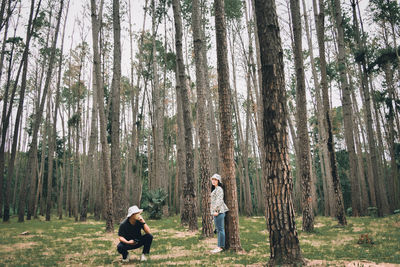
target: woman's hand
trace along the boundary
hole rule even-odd
[[[216,217],[220,214],[217,212],[215,212],[214,215]]]

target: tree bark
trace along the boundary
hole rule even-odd
[[[196,191],[194,177],[193,145],[192,123],[191,114],[191,107],[188,93],[188,89],[186,85],[186,80],[182,49],[182,27],[181,8],[179,0],[173,0],[173,7],[175,27],[175,32],[176,34],[175,39],[176,51],[177,57],[176,57],[178,73],[177,88],[181,93],[182,101],[183,119],[185,138],[186,162],[186,179],[183,190],[184,202],[184,208],[183,213],[187,216],[187,220],[189,224],[189,230],[194,231],[198,229],[196,211],[197,200],[196,199]]]
[[[202,230],[202,235],[206,237],[211,237],[213,234],[213,222],[210,210],[210,194],[211,190],[210,177],[211,177],[210,170],[209,148],[206,117],[206,99],[205,95],[206,89],[206,79],[205,72],[208,71],[205,67],[202,50],[205,43],[202,37],[201,18],[199,0],[192,0],[192,15],[193,37],[194,51],[195,55],[196,73],[197,107],[197,112],[199,128],[200,152],[200,164],[201,184]]]
[[[150,180],[150,189],[154,189],[163,188],[167,192],[168,188],[167,184],[169,180],[166,178],[165,161],[164,132],[164,97],[165,93],[159,83],[159,78],[157,65],[158,63],[156,47],[157,31],[156,26],[158,20],[156,12],[156,1],[152,0],[152,45],[153,49],[152,56],[153,85],[153,121],[153,125],[154,135],[153,133],[154,141],[153,171]]]
[[[360,205],[360,189],[357,177],[358,173],[357,157],[355,149],[354,138],[353,112],[351,100],[351,89],[347,78],[346,69],[346,58],[344,34],[342,13],[341,8],[341,4],[339,0],[335,0],[333,3],[333,10],[337,33],[338,51],[338,70],[340,73],[340,83],[342,91],[342,100],[343,114],[345,137],[347,149],[349,157],[349,163],[350,167],[349,180],[351,181],[352,203],[352,215],[356,217],[360,215],[361,206]]]
[[[316,24],[319,50],[321,73],[321,80],[320,84],[322,89],[322,95],[323,107],[324,121],[326,124],[327,134],[327,138],[326,142],[328,150],[328,155],[329,161],[331,168],[331,172],[333,184],[334,193],[335,197],[335,214],[337,218],[340,225],[346,225],[347,223],[345,215],[343,199],[340,182],[337,169],[337,164],[335,152],[334,147],[334,143],[332,129],[332,124],[330,110],[330,106],[328,90],[327,78],[327,74],[325,54],[324,33],[324,22],[325,18],[323,0],[319,0],[319,15],[317,9],[316,0],[313,0],[314,9]]]
[[[295,264],[302,264],[303,262],[297,233],[295,225],[295,216],[293,207],[292,196],[293,186],[289,161],[287,125],[287,115],[286,94],[284,77],[283,54],[276,11],[275,1],[271,0],[264,1],[256,0],[255,4],[261,60],[262,78],[263,120],[263,135],[265,150],[265,171],[264,178],[266,183],[267,213],[267,223],[269,231],[270,247],[270,260],[268,265]]]
[[[383,179],[381,175],[381,171],[379,170],[378,153],[376,145],[377,145],[374,134],[373,127],[373,123],[371,107],[371,93],[370,88],[368,83],[367,62],[367,58],[364,56],[358,64],[361,77],[361,82],[360,93],[362,94],[362,98],[365,111],[364,113],[367,131],[368,144],[369,152],[369,158],[371,169],[372,174],[369,174],[369,182],[370,188],[375,188],[375,192],[371,194],[372,204],[376,204],[378,211],[378,215],[382,216],[389,213],[389,209],[387,201],[386,196],[381,194],[379,189]],[[360,38],[360,32],[358,24],[357,16],[354,16],[355,5],[355,1],[352,1],[353,11],[354,26],[353,27],[355,33],[355,37],[357,45],[357,48],[361,51],[365,50],[364,46]],[[375,198],[376,196],[376,203],[374,203]]]
[[[27,34],[25,48],[23,56],[23,67],[21,85],[20,100],[18,109],[17,114],[17,121],[18,121],[22,113],[23,104],[24,96],[27,84],[27,73],[28,63],[29,47],[31,38],[33,34],[33,26],[36,21],[37,16],[40,9],[41,0],[39,2],[36,11],[35,17],[33,20],[33,15],[34,11],[35,1],[31,0],[31,10],[27,30]],[[26,206],[27,194],[28,180],[28,176],[29,175],[25,174],[21,181],[20,190],[20,196],[18,206],[18,222],[24,222],[24,217]],[[20,125],[17,122],[16,125]],[[28,170],[31,172],[34,170]]]
[[[121,72],[121,36],[120,13],[120,0],[113,0],[113,38],[114,42],[113,59],[112,95],[111,106],[111,164],[112,184],[114,216],[114,221],[119,222],[124,217],[128,206],[126,201],[126,197],[123,192],[121,183],[121,164],[120,157],[121,159],[120,146],[120,94]]]
[[[303,262],[297,233],[295,225],[295,216],[293,207],[292,196],[293,186],[289,161],[287,125],[287,115],[286,94],[284,77],[283,54],[276,10],[275,1],[271,0],[264,1],[256,0],[255,4],[261,60],[262,78],[263,122],[263,137],[265,149],[265,171],[264,175],[267,205],[267,223],[269,232],[270,246],[270,260],[268,264],[272,266],[284,264],[302,264]]]
[[[311,172],[309,156],[311,153],[308,132],[307,104],[304,72],[302,44],[302,35],[300,11],[300,0],[290,0],[290,7],[292,18],[292,24],[294,40],[294,54],[296,74],[296,112],[298,135],[298,151],[299,155],[298,157],[299,161],[297,165],[298,167],[298,178],[301,182],[302,193],[301,202],[303,219],[302,226],[304,231],[309,232],[313,231],[314,227],[314,217],[312,203],[312,193],[311,186],[312,182],[311,177]]]
[[[103,173],[102,173],[105,185],[105,208],[106,230],[108,232],[113,232],[113,215],[112,182],[110,166],[109,155],[109,150],[107,141],[106,130],[106,121],[104,105],[104,99],[103,84],[101,74],[100,65],[101,63],[99,47],[99,37],[101,18],[102,14],[103,0],[101,0],[100,4],[100,8],[98,14],[96,14],[96,0],[91,0],[91,10],[92,28],[93,50],[93,62],[95,74],[96,84],[96,90],[98,102],[98,109],[100,121],[100,136],[102,151],[102,167]]]
[[[229,209],[227,213],[225,221],[226,241],[225,248],[235,251],[242,250],[240,242],[239,231],[239,224],[238,207],[236,182],[234,160],[234,145],[232,123],[232,111],[231,107],[232,99],[229,83],[229,76],[227,52],[226,25],[224,11],[224,0],[217,0],[214,2],[215,14],[215,20],[217,55],[218,88],[219,102],[219,111],[221,135],[220,142],[220,149],[223,183],[225,187],[225,201]]]

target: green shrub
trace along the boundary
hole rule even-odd
[[[377,209],[378,211],[377,207],[368,207],[368,216],[375,217],[377,217]]]
[[[161,218],[163,214],[163,207],[166,203],[166,200],[168,195],[165,191],[164,189],[160,188],[159,189],[151,190],[144,193],[142,197],[142,201],[141,206],[145,211],[149,213],[149,218],[152,219],[161,219]]]
[[[347,214],[347,216],[352,216],[352,207],[348,207],[350,208],[347,208],[346,212]]]

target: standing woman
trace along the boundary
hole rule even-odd
[[[229,210],[224,201],[224,194],[223,190],[221,186],[221,176],[218,174],[214,174],[211,178],[212,183],[211,202],[211,213],[214,218],[215,227],[218,234],[218,247],[212,250],[211,253],[218,253],[222,251],[225,247],[225,238],[224,223],[225,213]]]

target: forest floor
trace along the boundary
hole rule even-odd
[[[75,222],[73,218],[67,218],[59,220],[54,217],[51,222],[46,222],[43,217],[17,224],[17,218],[13,217],[10,223],[0,223],[0,266],[103,266],[107,265],[120,266],[133,266],[137,265],[150,266],[170,266],[174,265],[189,266],[264,266],[268,261],[270,252],[265,221],[264,217],[240,217],[240,235],[243,251],[238,253],[227,251],[217,254],[211,254],[210,250],[215,248],[217,242],[216,237],[205,239],[201,237],[201,232],[190,232],[180,225],[180,220],[177,215],[160,220],[146,220],[152,231],[154,238],[149,262],[142,263],[139,260],[141,249],[131,251],[130,263],[123,264],[120,256],[116,250],[118,225],[113,233],[104,233],[105,225],[104,221],[96,221],[91,218],[86,222]],[[369,266],[400,266],[400,214],[379,218],[364,217],[360,218],[348,218],[348,225],[344,227],[338,227],[335,219],[324,217],[316,217],[315,224],[315,230],[312,234],[298,230],[301,249],[308,266],[350,266],[354,267]],[[374,244],[367,243],[359,244],[360,236],[368,233],[368,237]],[[296,220],[298,228],[301,228],[301,217]],[[199,227],[201,222],[199,217]]]

